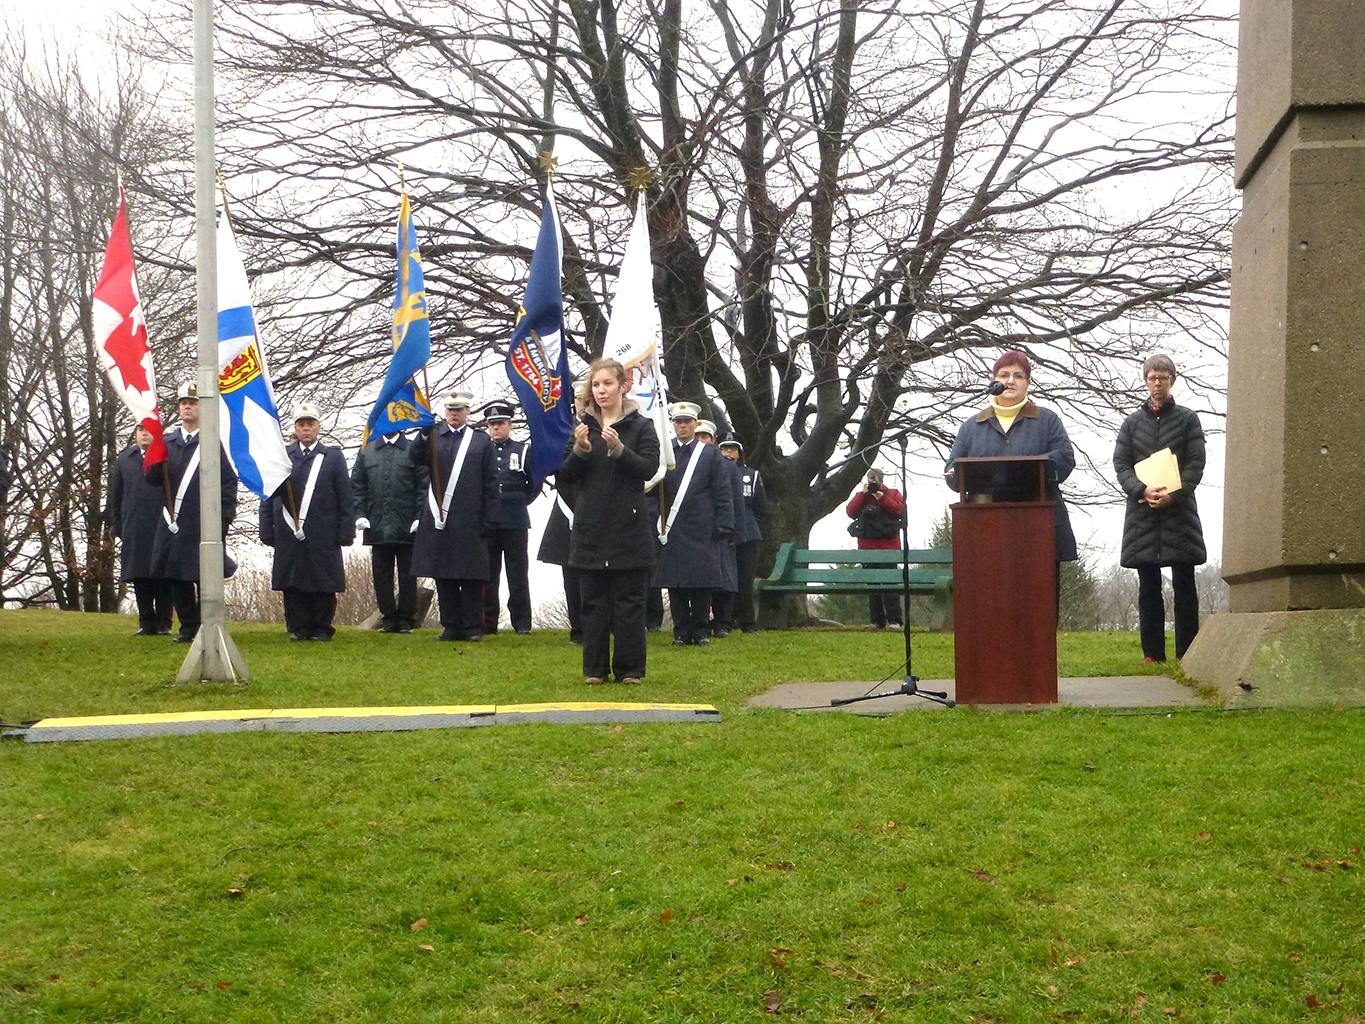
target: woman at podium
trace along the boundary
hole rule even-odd
[[[991,458],[1047,455],[1051,469],[1046,483],[1047,499],[1054,502],[1054,531],[1056,558],[1059,562],[1077,560],[1077,547],[1060,487],[1075,467],[1074,450],[1060,418],[1053,410],[1040,407],[1028,397],[1031,380],[1031,363],[1022,351],[1006,351],[996,361],[992,369],[992,391],[997,383],[1001,389],[989,397],[989,405],[965,421],[960,428],[945,467],[945,477],[949,488],[958,489],[956,462],[959,458]],[[1016,496],[1006,493],[994,494],[995,500],[1015,500]]]

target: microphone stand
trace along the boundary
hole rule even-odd
[[[908,436],[915,428],[907,427],[853,454],[828,468],[834,470],[891,441],[899,441],[899,462],[905,509],[900,527],[902,582],[904,661],[905,675],[900,686],[895,689],[847,698],[837,698],[830,701],[831,707],[839,707],[864,701],[899,695],[918,697],[951,708],[957,705],[944,691],[923,690],[918,686],[920,679],[912,671],[911,598],[909,580],[909,548],[908,529],[909,493],[907,469],[907,454]],[[980,394],[973,394],[943,410],[940,416],[980,400]],[[1004,388],[994,382],[986,391],[987,395],[999,394]]]

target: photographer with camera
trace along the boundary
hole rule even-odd
[[[856,491],[845,509],[852,521],[848,527],[850,535],[856,538],[858,550],[887,550],[900,548],[899,532],[905,509],[904,498],[900,492],[885,485],[883,471],[870,467],[863,490]],[[879,630],[889,625],[900,628],[903,621],[901,601],[898,596],[890,594],[870,594],[869,599],[870,622]]]

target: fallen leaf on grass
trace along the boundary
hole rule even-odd
[[[1165,1016],[1172,1018],[1178,1016],[1179,1011],[1173,1007],[1165,1007],[1162,1011]]]
[[[1094,765],[1092,763],[1086,762],[1083,766],[1084,771],[1089,772],[1093,772],[1096,770]]]
[[[861,901],[862,905],[880,905],[882,901],[878,898],[868,898]]]
[[[619,734],[624,732],[624,726],[618,723],[614,726],[612,731]]]
[[[971,869],[973,874],[977,879],[985,884],[994,884],[996,878],[984,869],[979,868],[975,869]]]
[[[229,981],[220,980],[215,983],[215,988],[222,990],[230,989],[233,984]]]
[[[1226,980],[1226,976],[1220,973],[1217,973],[1212,976],[1211,980],[1214,985],[1222,985]]]
[[[1210,841],[1212,837],[1210,832],[1205,831],[1199,833],[1195,840],[1198,843],[1204,843]]]
[[[766,865],[766,869],[786,872],[790,872],[796,870],[796,865],[788,861],[780,861]]]
[[[578,926],[585,926],[588,922],[588,917],[585,915],[578,915],[575,919],[575,924]]]
[[[367,821],[366,824],[369,827],[382,827],[383,823],[382,821]]]
[[[58,974],[51,974],[47,977],[49,982],[55,982],[59,981],[61,976]]]
[[[1067,968],[1079,966],[1085,962],[1085,958],[1081,955],[1078,954],[1068,955],[1064,963]]]
[[[773,991],[764,992],[762,999],[766,1012],[770,1014],[778,1014],[783,1003],[783,998],[780,993]]]
[[[1311,1009],[1319,1008],[1322,1004],[1315,994],[1310,993],[1305,997],[1304,1001],[1307,1007]]]
[[[1288,962],[1297,963],[1301,962],[1303,958],[1301,954],[1294,952],[1287,955]]]
[[[905,892],[909,883],[901,882],[896,887],[896,891],[901,892]]]
[[[792,951],[791,949],[780,947],[769,950],[769,965],[774,969],[782,969],[786,967],[786,956],[790,955]]]
[[[732,878],[730,879],[726,879],[724,883],[727,886],[733,886],[738,883],[738,879]]]
[[[241,897],[244,893],[243,888],[231,887],[227,891],[229,896],[234,898]]]
[[[434,953],[435,950],[433,945],[429,944],[420,944],[418,948],[421,951],[428,953]]]
[[[410,931],[414,933],[418,932],[426,928],[428,924],[428,919],[424,917],[416,920],[409,925]]]
[[[674,919],[674,912],[670,909],[665,909],[659,916],[659,921],[666,923]]]

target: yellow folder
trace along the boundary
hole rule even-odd
[[[1169,447],[1160,450],[1134,465],[1134,471],[1139,480],[1149,487],[1164,487],[1169,494],[1179,490],[1182,486],[1177,457]]]

